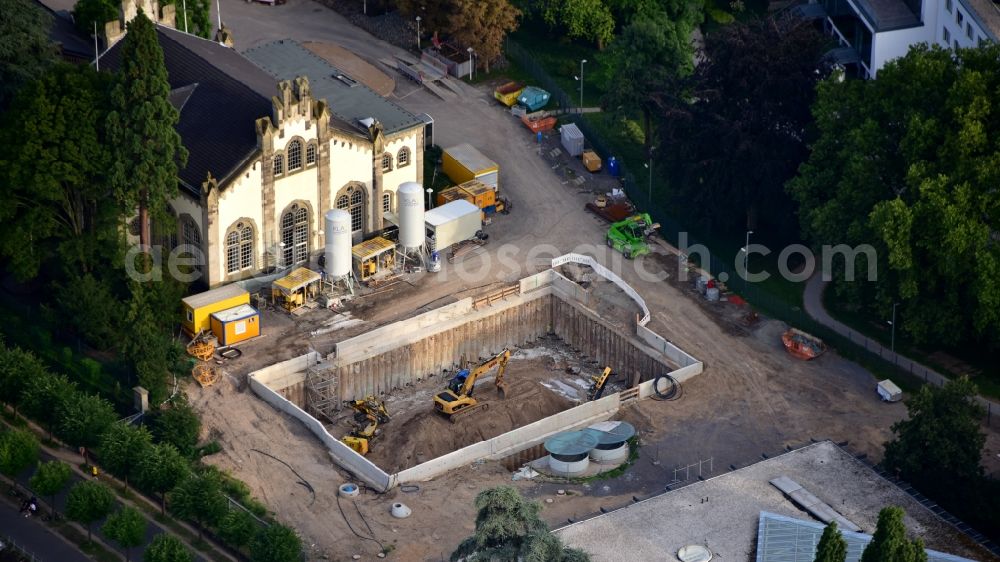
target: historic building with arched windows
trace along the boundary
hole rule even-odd
[[[181,194],[169,204],[177,219],[175,234],[159,238],[166,245],[186,244],[201,251],[201,281],[212,287],[303,263],[323,250],[323,214],[335,207],[349,211],[356,242],[383,230],[395,216],[395,190],[406,181],[423,182],[424,121],[356,82],[289,39],[255,48],[243,55],[225,46],[158,25],[171,88],[171,101],[181,114],[177,128],[189,153],[187,166],[180,172]],[[116,68],[117,45],[102,55],[101,68]],[[309,77],[297,75],[304,69]]]

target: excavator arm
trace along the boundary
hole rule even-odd
[[[479,377],[488,372],[494,367],[499,364],[500,368],[495,379],[498,389],[503,385],[503,376],[509,359],[511,354],[507,348],[487,361],[481,364],[469,373],[464,382],[458,394],[465,395],[471,395],[473,391],[476,381]]]

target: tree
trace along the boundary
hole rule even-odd
[[[261,525],[248,513],[240,509],[235,509],[227,512],[220,522],[218,532],[221,538],[229,545],[239,548],[249,545],[254,538]]]
[[[161,513],[165,514],[166,494],[173,489],[188,475],[189,469],[187,460],[183,457],[171,443],[161,443],[153,446],[145,456],[140,460],[139,475],[143,486],[161,496]]]
[[[417,15],[421,17],[420,31],[425,35],[440,34],[447,34],[452,32],[451,17],[456,7],[456,0],[395,0],[394,4],[401,14],[412,22]]]
[[[506,36],[517,29],[520,10],[511,5],[508,0],[455,0],[455,9],[451,21],[452,37],[461,45],[471,46],[475,51],[480,64],[489,72],[489,63],[500,58],[502,54],[502,49]]]
[[[771,18],[726,26],[707,39],[704,58],[679,97],[670,89],[660,95],[664,102],[661,144],[671,147],[662,154],[671,178],[675,179],[674,199],[713,229],[739,230],[760,228],[759,220],[793,240],[797,232],[786,220],[795,210],[784,186],[808,155],[805,137],[813,119],[809,111],[814,99],[816,85],[826,71],[822,58],[828,40],[809,22],[792,18]]]
[[[252,542],[250,548],[250,558],[252,562],[298,562],[302,557],[302,549],[301,540],[293,530],[283,525],[275,523],[260,530]]]
[[[979,421],[985,413],[975,399],[978,388],[966,377],[949,382],[940,388],[926,384],[906,402],[908,417],[892,425],[894,438],[886,444],[883,464],[887,469],[921,489],[933,493],[962,488],[981,478],[983,471],[980,461],[986,437],[980,430]]]
[[[92,539],[92,523],[108,515],[115,503],[114,495],[108,487],[95,481],[88,480],[77,483],[71,488],[67,498],[66,507],[67,516],[72,520],[87,525],[88,541]]]
[[[169,96],[171,89],[155,26],[141,11],[128,25],[128,30],[120,49],[120,64],[111,93],[110,111],[107,121],[108,136],[115,149],[111,169],[111,181],[116,197],[124,212],[131,212],[138,207],[140,226],[140,244],[151,244],[150,219],[166,224],[168,216],[167,201],[177,195],[178,169],[186,165],[187,153],[175,128],[180,114],[170,103]]]
[[[130,478],[134,478],[139,475],[140,463],[151,452],[151,435],[145,427],[129,425],[123,422],[115,422],[102,435],[99,443],[100,457],[103,464],[110,472],[122,478],[127,490]]]
[[[168,534],[158,534],[144,551],[143,562],[192,562],[193,558],[190,552],[178,538]]]
[[[890,506],[882,509],[879,513],[877,527],[872,539],[866,547],[861,558],[861,562],[926,562],[927,558],[922,540],[918,538],[911,542],[906,539],[903,521],[904,511],[898,507]]]
[[[69,465],[63,462],[56,460],[40,463],[36,472],[29,481],[30,487],[39,494],[49,497],[51,508],[54,514],[57,512],[56,497],[69,483],[71,476],[71,469]]]
[[[816,549],[816,555],[813,562],[845,562],[847,551],[847,544],[839,530],[835,521],[831,521],[825,528]]]
[[[42,376],[47,376],[47,369],[34,354],[16,347],[9,348],[0,343],[0,400],[14,409],[15,417],[18,412],[18,407],[23,401],[28,382]]]
[[[155,437],[159,440],[172,444],[182,455],[190,457],[194,454],[199,438],[201,427],[200,419],[183,394],[179,394],[177,398],[173,400],[170,407],[163,410],[157,415],[152,424],[152,430]]]
[[[604,107],[621,115],[632,112],[642,113],[645,138],[645,146],[648,152],[653,137],[652,116],[657,107],[657,94],[674,87],[682,77],[688,76],[693,71],[694,55],[692,33],[701,19],[701,12],[693,0],[680,0],[674,3],[675,12],[672,16],[662,9],[656,9],[634,19],[612,43],[607,58],[614,71],[609,90],[602,102]]]
[[[600,0],[545,0],[539,3],[540,14],[544,22],[551,27],[561,26],[565,31],[567,37],[573,39],[580,39],[594,42],[600,50],[614,37],[615,21],[608,7]]]
[[[76,385],[63,375],[50,373],[43,369],[40,362],[31,367],[36,376],[27,380],[23,396],[23,408],[27,415],[42,423],[48,430],[50,437],[58,418],[58,412],[62,409],[64,404],[71,400],[76,392]]]
[[[994,188],[1000,172],[995,164],[1000,148],[989,140],[1000,128],[1000,110],[987,92],[1000,86],[1000,46],[988,44],[978,48],[956,50],[917,46],[879,71],[878,81],[830,80],[820,86],[814,110],[818,133],[810,157],[787,188],[799,205],[802,233],[817,247],[824,244],[873,245],[878,278],[843,283],[845,264],[838,259],[834,273],[837,297],[872,317],[887,318],[895,302],[901,303],[898,328],[916,344],[931,343],[941,346],[980,344],[991,350],[1000,346],[1000,249],[994,241],[1000,197]],[[867,259],[848,264],[865,270]]]
[[[222,493],[218,476],[211,472],[207,472],[201,475],[190,475],[181,482],[172,492],[170,496],[172,509],[180,516],[195,522],[198,526],[200,539],[205,525],[213,525],[219,522],[225,514],[227,507],[226,499]]]
[[[96,31],[99,36],[103,36],[106,24],[113,21],[119,21],[119,7],[110,0],[78,0],[72,10],[73,20],[81,34],[88,37],[92,36]]]
[[[177,28],[206,39],[210,38],[214,29],[210,15],[210,5],[208,0],[193,0],[181,4],[186,4],[186,19],[183,5],[177,5],[178,11],[176,20]]]
[[[0,473],[13,478],[26,468],[37,462],[39,450],[39,444],[37,438],[31,433],[25,430],[11,429],[0,433]]]
[[[125,550],[126,562],[130,560],[131,549],[143,544],[148,526],[148,522],[138,511],[130,507],[124,507],[109,517],[102,528],[102,532]]]
[[[516,488],[509,486],[500,486],[479,492],[475,500],[475,505],[478,510],[475,533],[463,541],[451,556],[452,562],[461,558],[469,560],[513,560],[521,558],[533,562],[585,562],[590,559],[583,551],[564,547],[556,536],[549,533],[547,526],[539,517],[540,504],[524,500]]]
[[[51,16],[31,0],[0,0],[0,112],[4,111],[16,92],[27,83],[41,75],[55,59],[55,50],[48,37],[48,31],[52,22]]]
[[[123,338],[121,352],[134,370],[141,385],[149,391],[149,399],[152,404],[159,404],[167,398],[169,376],[183,368],[184,351],[170,335],[174,316],[169,313],[177,310],[183,293],[183,285],[165,276],[161,282],[153,283],[130,282],[131,298],[127,304],[126,324],[129,328],[129,337]]]
[[[110,402],[96,395],[87,394],[82,392],[74,392],[61,406],[57,414],[57,435],[70,444],[88,450],[99,445],[100,437],[117,419],[116,413]],[[85,455],[85,462],[89,464],[89,450]]]

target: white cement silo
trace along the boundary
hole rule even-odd
[[[351,217],[349,212],[339,209],[332,209],[325,212],[325,251],[324,251],[326,271],[332,279],[338,279],[346,277],[352,272],[352,259],[351,250],[352,246]]]
[[[399,243],[403,251],[422,250],[425,241],[424,190],[420,183],[410,182],[405,182],[400,185],[396,193],[399,218]]]

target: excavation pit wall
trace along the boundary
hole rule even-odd
[[[640,296],[622,280],[586,256],[570,255],[553,260],[553,267],[569,262],[585,264],[623,289],[643,311],[629,327],[604,320],[589,308],[592,293],[553,269],[522,279],[517,286],[504,291],[504,298],[490,301],[468,298],[397,323],[387,325],[337,344],[335,352],[325,360],[314,352],[249,374],[250,384],[255,393],[276,408],[302,421],[326,446],[335,462],[371,487],[383,491],[402,483],[426,480],[481,459],[500,459],[534,446],[557,433],[579,428],[613,417],[624,403],[654,395],[653,380],[659,374],[669,374],[681,383],[700,373],[703,364],[647,328],[649,312]],[[319,420],[307,413],[306,370],[318,368],[329,374],[333,384],[327,397],[345,400],[399,391],[412,383],[455,369],[463,356],[471,360],[488,357],[506,347],[530,343],[551,332],[596,361],[626,375],[637,387],[573,407],[487,440],[479,442],[390,475],[333,437]]]

